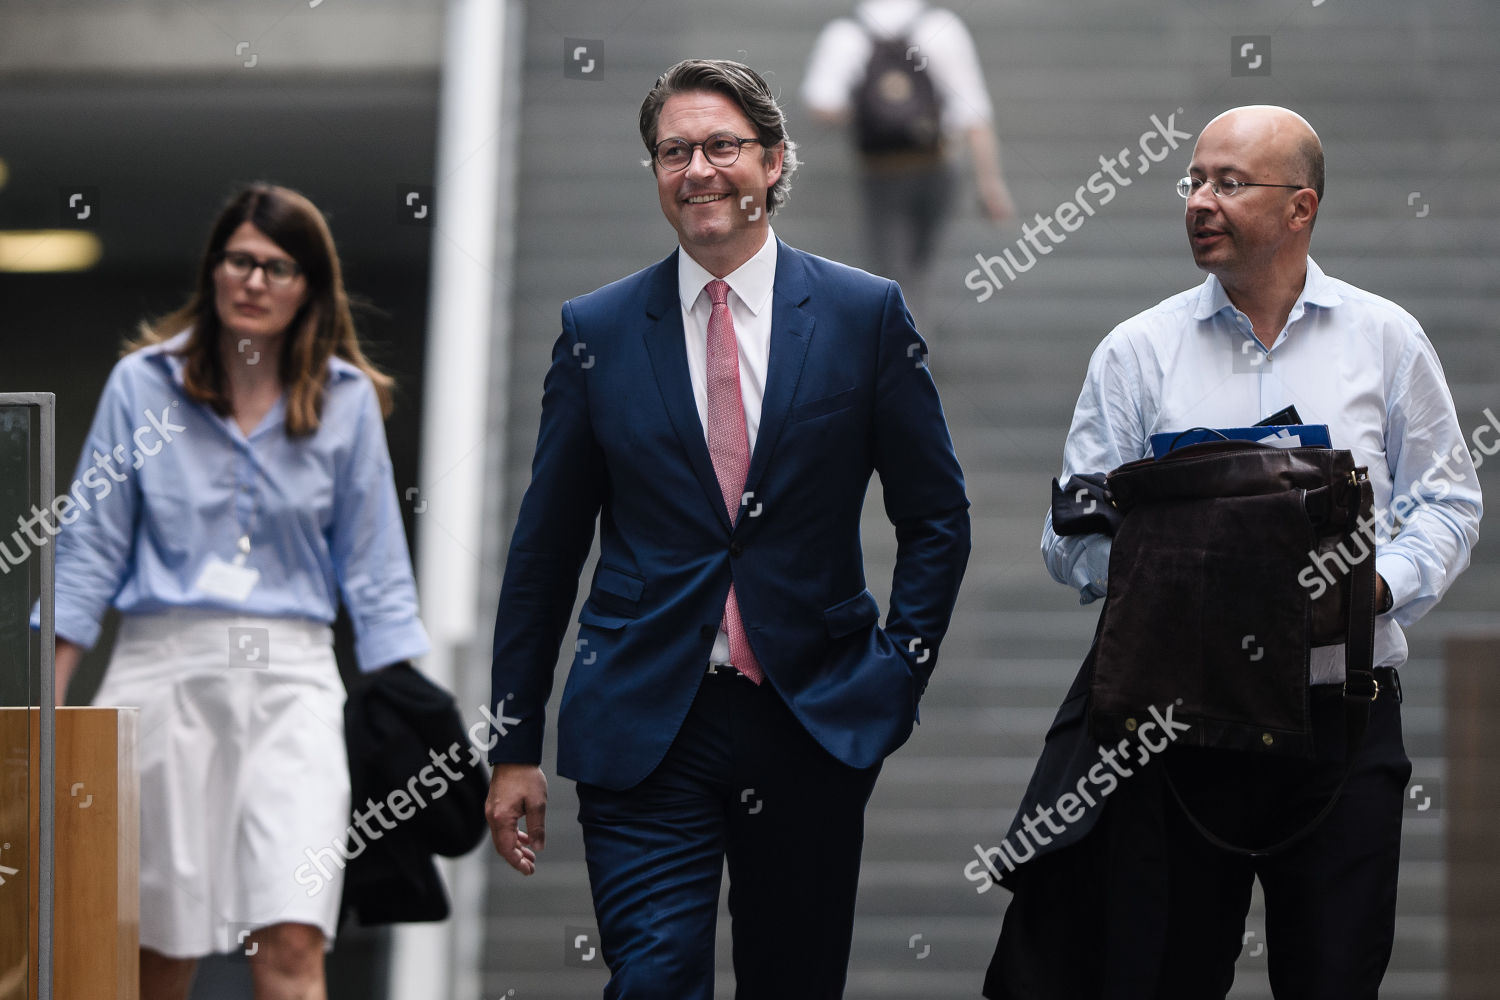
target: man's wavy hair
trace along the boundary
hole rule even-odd
[[[782,143],[784,150],[781,175],[767,193],[767,213],[773,214],[786,203],[790,187],[790,180],[798,165],[795,143],[788,137],[785,116],[765,80],[749,66],[730,60],[688,59],[675,64],[659,77],[641,105],[639,121],[640,134],[648,153],[648,165],[655,171],[655,148],[660,114],[667,99],[677,94],[699,92],[720,93],[735,103],[754,127],[762,149],[763,162],[769,163],[775,146]]]

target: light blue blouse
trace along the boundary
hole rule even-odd
[[[353,621],[359,667],[366,671],[427,653],[430,644],[417,614],[415,587],[378,400],[372,383],[353,364],[331,358],[319,431],[309,436],[290,439],[285,431],[283,401],[279,401],[247,438],[235,421],[189,399],[182,385],[183,360],[172,353],[186,342],[187,332],[129,355],[116,364],[103,391],[72,485],[57,502],[56,629],[58,636],[92,647],[108,604],[127,614],[194,608],[272,617],[300,617],[332,624],[341,594]],[[215,559],[232,564],[243,548],[242,536],[250,542],[242,564],[260,576],[243,602],[199,585],[205,565]]]

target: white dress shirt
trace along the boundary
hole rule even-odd
[[[771,305],[778,250],[774,232],[768,227],[765,243],[749,260],[723,278],[729,286],[728,303],[738,343],[740,385],[750,451],[753,455],[757,440],[769,360],[772,315]],[[680,247],[678,281],[687,359],[697,411],[707,441],[707,333],[712,304],[705,288],[715,277]],[[720,628],[709,661],[718,664],[730,663],[728,635]]]
[[[1288,405],[1295,405],[1304,423],[1328,425],[1333,448],[1351,450],[1358,464],[1367,466],[1376,510],[1377,568],[1394,597],[1393,611],[1376,619],[1374,666],[1396,666],[1406,661],[1407,645],[1400,626],[1412,624],[1433,607],[1468,563],[1483,508],[1477,477],[1435,349],[1415,319],[1394,303],[1324,274],[1310,257],[1304,287],[1269,351],[1256,340],[1249,319],[1233,305],[1216,276],[1116,326],[1093,353],[1066,444],[1060,483],[1077,473],[1105,472],[1150,454],[1150,434],[1198,427],[1249,426]],[[1105,594],[1111,541],[1104,535],[1058,537],[1047,512],[1041,546],[1051,576],[1080,590],[1084,604]],[[1312,683],[1340,682],[1345,674],[1342,645],[1312,650]]]

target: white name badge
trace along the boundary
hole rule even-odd
[[[195,585],[196,589],[205,594],[238,603],[246,602],[260,575],[258,570],[224,561],[212,554],[205,564]]]

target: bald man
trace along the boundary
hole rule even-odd
[[[1253,860],[1215,848],[1191,827],[1162,781],[1161,771],[1094,743],[1087,727],[1090,656],[1058,714],[1021,807],[1000,849],[980,846],[966,873],[983,892],[996,880],[1014,893],[984,989],[989,998],[1218,998],[1228,994],[1239,955],[1265,957],[1276,1000],[1375,998],[1392,949],[1404,790],[1412,769],[1401,740],[1399,667],[1408,656],[1403,630],[1432,608],[1468,563],[1483,508],[1476,477],[1436,353],[1416,320],[1395,304],[1325,274],[1307,253],[1325,186],[1321,141],[1306,120],[1284,108],[1257,106],[1226,111],[1204,127],[1180,189],[1190,251],[1207,280],[1120,324],[1095,349],[1073,418],[1060,481],[1147,457],[1152,433],[1253,424],[1290,405],[1306,423],[1328,425],[1333,448],[1349,449],[1368,470],[1375,498],[1377,595],[1374,663],[1380,688],[1342,793],[1327,820],[1287,850]],[[1329,798],[1345,771],[1342,646],[1313,648],[1309,674],[1316,759],[1281,761],[1229,751],[1176,747],[1168,752],[1173,780],[1208,826],[1233,844],[1273,844],[1301,827]],[[1048,514],[1041,547],[1050,573],[1089,603],[1107,592],[1110,538],[1103,534],[1057,536]],[[1266,908],[1265,941],[1246,936],[1245,919],[1255,878],[1261,880]]]

